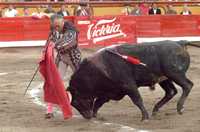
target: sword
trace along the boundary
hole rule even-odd
[[[106,50],[106,51],[118,56],[124,59],[124,56],[119,53],[118,52],[107,49]],[[142,62],[141,62],[138,64],[146,67],[148,66],[144,63]]]
[[[39,66],[38,65],[30,81],[29,80],[29,84],[28,84],[24,93],[24,97],[25,96],[30,86],[36,75],[39,70]]]

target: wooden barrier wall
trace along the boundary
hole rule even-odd
[[[112,20],[116,17],[116,21],[110,22],[107,26],[114,24],[114,25],[121,24],[120,30],[123,32],[127,32],[127,29],[129,35],[121,36],[120,42],[125,42],[127,36],[133,42],[135,42],[137,37],[175,37],[196,36],[200,36],[200,15],[189,15],[191,16],[175,15],[168,16],[166,15],[156,16],[115,16],[97,17],[93,17],[92,19],[80,17],[66,17],[66,19],[73,21],[77,27],[80,31],[79,40],[84,40],[83,43],[86,42],[89,47],[93,42],[88,40],[87,35],[89,28],[90,24],[94,23],[94,22],[98,23],[98,21],[103,20]],[[49,19],[47,18],[37,19],[33,17],[18,17],[16,18],[0,18],[0,41],[13,41],[36,40],[43,40],[47,39],[48,34],[49,30]],[[112,38],[106,40],[110,41],[108,44],[112,43]],[[102,34],[105,36],[107,34]],[[129,36],[132,35],[132,38]]]

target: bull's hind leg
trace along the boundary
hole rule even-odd
[[[183,91],[181,96],[177,104],[177,111],[179,114],[183,114],[182,113],[184,109],[183,110],[184,107],[183,106],[185,101],[191,90],[193,86],[193,84],[189,79],[185,78],[184,81],[179,84],[182,88]]]
[[[147,111],[145,107],[144,106],[142,98],[137,88],[134,88],[130,89],[129,87],[127,95],[131,98],[132,102],[141,110],[142,116],[142,121],[150,119],[149,118],[149,116]]]
[[[177,75],[172,77],[174,82],[180,86],[181,86],[182,90],[183,91],[181,96],[177,104],[177,112],[180,114],[182,114],[184,106],[183,108],[183,106],[187,97],[189,94],[193,86],[193,84],[190,80],[186,78],[185,74],[177,74]]]
[[[162,87],[165,92],[165,96],[154,106],[153,110],[152,115],[156,115],[156,114],[163,105],[165,104],[174,97],[177,93],[177,91],[174,85],[171,80],[167,79],[168,80],[165,80],[159,83],[161,87]]]

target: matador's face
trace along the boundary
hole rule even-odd
[[[62,32],[64,24],[64,20],[62,19],[55,19],[53,23],[54,30],[59,31],[57,32]]]

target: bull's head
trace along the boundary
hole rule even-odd
[[[81,63],[78,70],[74,72],[69,83],[69,88],[67,89],[71,92],[72,96],[72,100],[71,105],[77,109],[83,117],[87,119],[91,119],[93,116],[93,107],[95,95],[93,90],[94,86],[91,81],[92,81],[91,74],[92,74],[91,70],[94,71],[95,71],[93,64],[89,63],[87,59],[84,59]]]
[[[73,91],[70,87],[69,90],[70,91],[72,96],[72,100],[71,105],[77,109],[83,117],[87,119],[91,119],[93,116],[93,106],[94,98],[87,96],[84,95],[84,96],[73,89]]]

